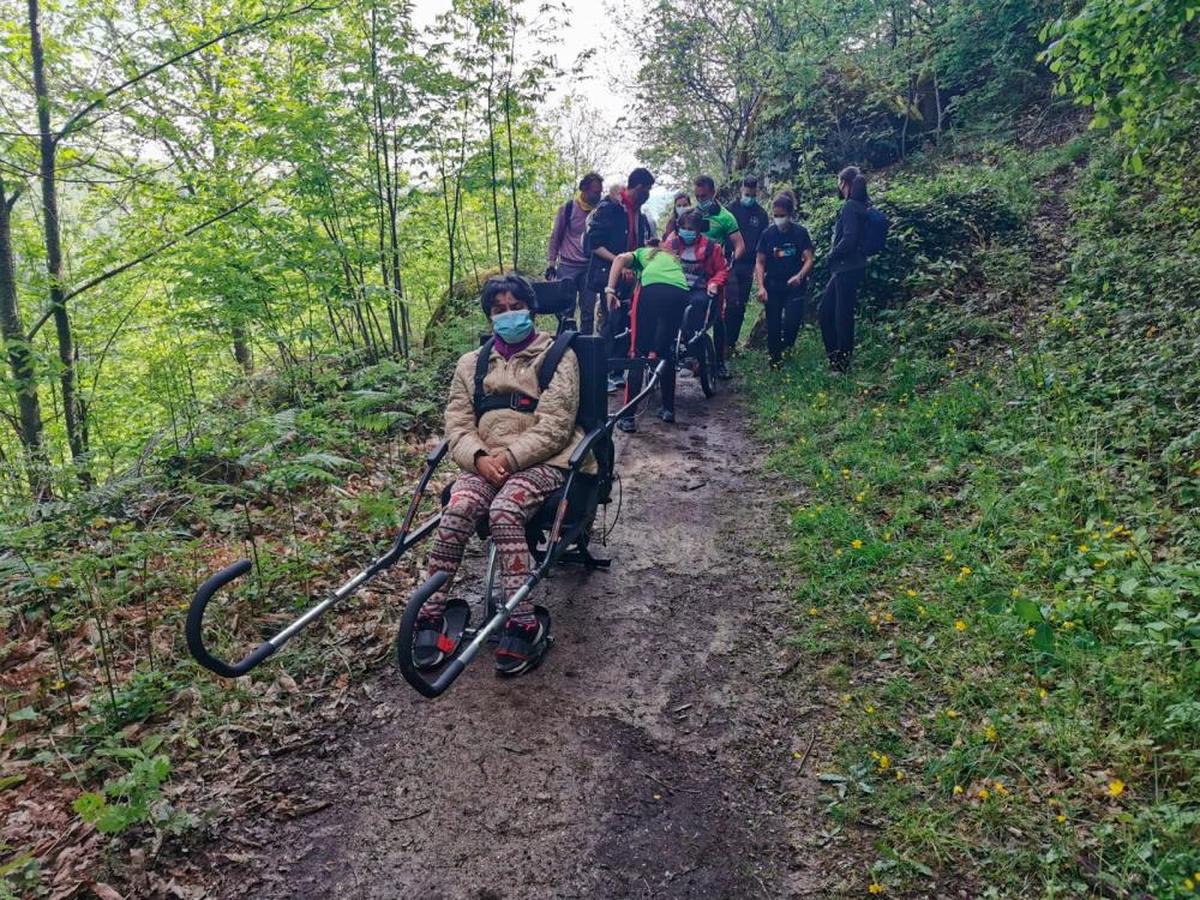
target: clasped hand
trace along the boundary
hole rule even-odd
[[[475,463],[477,472],[490,484],[495,487],[500,487],[510,474],[507,463],[502,455],[483,455],[478,457]]]

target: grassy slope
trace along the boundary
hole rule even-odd
[[[867,326],[853,379],[830,379],[811,331],[781,374],[769,373],[756,355],[742,362],[760,428],[774,449],[769,465],[804,498],[791,510],[791,575],[796,645],[820,661],[814,683],[838,697],[828,731],[840,735],[839,770],[828,774],[828,815],[837,822],[883,823],[869,880],[890,894],[927,896],[965,889],[970,896],[1190,896],[1200,868],[1200,702],[1200,564],[1197,371],[1200,319],[1193,301],[1197,240],[1173,203],[1150,186],[1126,183],[1103,154],[1075,173],[1079,146],[985,166],[951,167],[932,177],[893,176],[890,193],[907,202],[971,179],[998,188],[999,202],[1031,224],[1000,239],[981,233],[952,258],[913,258],[907,283],[917,297]],[[1073,182],[1078,186],[1065,198],[1046,189]]]

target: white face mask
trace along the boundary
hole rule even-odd
[[[685,211],[689,207],[685,204],[680,204],[675,207],[677,214],[680,214]]]
[[[781,229],[785,227],[790,222],[790,218],[786,217],[781,217],[777,216],[773,218],[774,225]]]

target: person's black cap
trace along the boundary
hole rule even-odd
[[[627,188],[632,189],[644,185],[650,188],[655,183],[655,179],[649,170],[639,166],[630,172],[627,182]]]

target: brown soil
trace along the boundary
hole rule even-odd
[[[618,469],[625,485],[621,517],[605,550],[615,561],[610,572],[557,571],[538,599],[552,611],[557,645],[537,672],[510,682],[495,678],[485,653],[440,700],[418,697],[389,665],[355,689],[340,721],[315,725],[314,741],[285,756],[275,773],[255,786],[260,802],[240,818],[217,824],[218,835],[185,866],[211,897],[517,898],[674,897],[727,898],[829,896],[846,882],[820,829],[816,773],[830,740],[819,734],[821,701],[800,687],[810,680],[784,643],[791,614],[773,557],[782,547],[786,523],[777,490],[759,471],[764,451],[749,439],[737,398],[728,393],[706,403],[692,382],[681,380],[680,425],[663,426],[646,411],[638,434],[618,441]],[[459,591],[469,596],[476,580],[466,573]]]

